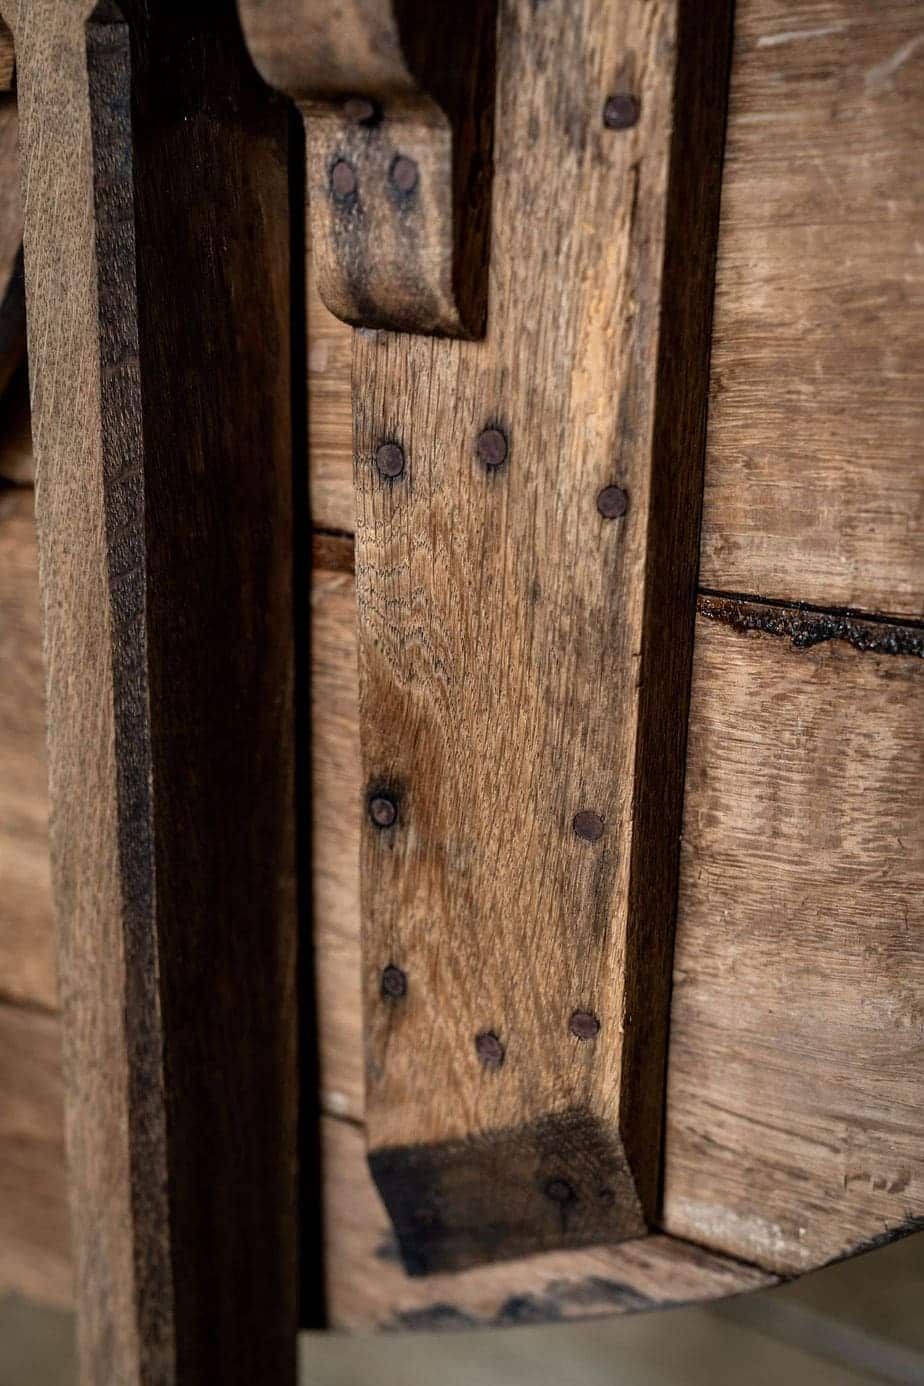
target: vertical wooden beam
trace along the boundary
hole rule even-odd
[[[53,866],[58,919],[82,1382],[87,1383],[284,1383],[294,1378],[295,1214],[295,1075],[288,189],[286,113],[261,85],[245,56],[231,0],[200,6],[139,0],[93,6],[85,0],[2,0],[17,49],[38,525],[47,671]]]
[[[507,0],[500,14],[489,325],[483,345],[368,332],[354,338],[356,548],[365,822],[361,861],[370,1166],[395,1224],[408,1270],[421,1273],[541,1250],[641,1236],[657,1212],[670,973],[702,473],[711,302],[730,32],[729,0],[552,5]]]

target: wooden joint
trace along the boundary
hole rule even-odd
[[[333,313],[351,325],[418,333],[468,337],[482,336],[486,318],[493,125],[496,0],[444,7],[421,0],[289,0],[269,4],[259,0],[240,0],[241,20],[253,58],[266,81],[294,99],[305,120],[308,200],[312,249],[321,297]]]

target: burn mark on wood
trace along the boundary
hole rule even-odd
[[[644,1233],[645,1224],[637,1192],[617,1132],[588,1111],[576,1109],[518,1127],[440,1145],[385,1148],[369,1152],[369,1167],[394,1225],[407,1273],[416,1276],[555,1249],[618,1241]],[[601,1202],[599,1190],[615,1190],[613,1199]]]
[[[830,640],[843,640],[859,652],[924,658],[924,622],[899,622],[883,617],[860,616],[849,611],[825,610],[806,603],[785,603],[769,599],[760,599],[703,591],[698,595],[697,612],[705,618],[723,623],[742,633],[756,631],[789,639],[793,649],[807,649]]]

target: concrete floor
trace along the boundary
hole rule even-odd
[[[856,1383],[901,1383],[905,1386],[924,1386],[924,1236],[918,1236],[786,1286],[706,1308],[683,1309],[587,1323],[448,1334],[394,1335],[349,1339],[334,1335],[303,1334],[299,1344],[300,1386],[530,1386],[852,1386]],[[73,1324],[68,1315],[11,1298],[0,1300],[0,1386],[73,1386]]]

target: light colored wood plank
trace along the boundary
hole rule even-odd
[[[307,318],[308,324],[307,381],[309,504],[313,524],[324,529],[352,533],[354,526],[354,509],[352,479],[352,408],[351,389],[352,329],[331,314],[320,299],[310,251],[306,263]]]
[[[61,966],[68,1133],[82,1382],[184,1386],[207,1380],[285,1383],[292,1379],[295,1326],[295,955],[287,115],[267,94],[246,57],[232,1],[176,15],[141,5],[93,7],[88,0],[2,0],[15,29],[25,200],[25,252],[37,468],[36,497],[47,672],[53,864]]]
[[[924,613],[924,161],[920,152],[924,119],[924,18],[919,0],[873,5],[861,0],[741,0],[736,9],[736,34],[717,276],[701,581],[712,588],[911,615]]]
[[[664,1065],[704,432],[709,321],[730,14],[723,0],[694,17],[672,1],[564,8],[517,0],[503,7],[499,32],[497,159],[489,330],[483,345],[382,333],[354,338],[360,721],[366,803],[360,860],[366,1024],[366,1118],[373,1172],[415,1273],[639,1235],[654,1216],[659,1178]],[[550,118],[565,102],[569,120]]]
[[[409,1278],[402,1267],[392,1227],[370,1177],[365,1157],[362,1129],[346,1122],[328,1119],[324,1125],[325,1210],[328,1243],[327,1290],[331,1327],[355,1331],[378,1329],[428,1330],[523,1324],[621,1314],[723,1297],[774,1283],[768,1274],[662,1236],[651,1236],[617,1246],[558,1252],[451,1273],[437,1273],[420,1278]]]
[[[45,746],[44,679],[42,665],[37,561],[32,492],[0,489],[0,997],[54,1007],[57,997],[48,841],[48,803]]]
[[[12,1292],[68,1308],[72,1302],[73,1291],[64,1149],[63,1091],[59,1019],[0,1003],[0,1293]]]
[[[796,650],[789,639],[701,618],[695,653],[669,1070],[664,1224],[668,1230],[783,1272],[803,1272],[924,1215],[924,1146],[921,1029],[924,982],[924,661],[920,658],[858,652],[840,640]]]

